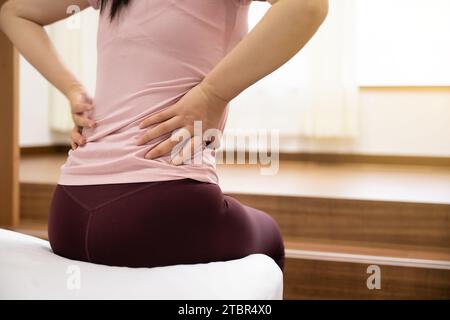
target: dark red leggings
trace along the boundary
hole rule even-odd
[[[233,198],[223,194],[218,185],[187,179],[169,181],[72,186],[57,185],[52,198],[48,228],[50,244],[55,254],[72,259],[113,266],[150,267],[223,261],[241,258],[254,253],[261,253],[272,257],[282,270],[284,265],[284,246],[277,223],[268,214],[241,204]]]

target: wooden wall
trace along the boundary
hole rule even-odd
[[[19,133],[18,84],[18,54],[4,33],[0,31],[0,225],[5,226],[13,226],[18,224],[19,214],[19,162],[20,158],[19,149]],[[7,1],[5,0],[0,0],[0,6]]]

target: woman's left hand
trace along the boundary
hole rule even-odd
[[[185,129],[184,133],[188,136],[183,137],[184,147],[173,156],[171,160],[172,164],[179,165],[191,158],[198,148],[204,145],[203,134],[207,129],[217,129],[224,116],[228,101],[222,99],[213,93],[212,89],[206,83],[202,82],[184,95],[177,103],[149,117],[140,123],[139,127],[142,129],[157,124],[150,129],[144,134],[136,139],[137,145],[142,145],[156,138],[160,137],[177,129]],[[168,138],[151,149],[145,156],[146,159],[154,159],[167,154],[173,150],[180,142],[178,139],[174,139]],[[198,135],[198,131],[194,132],[194,122],[201,121],[202,137],[194,136],[194,134]]]

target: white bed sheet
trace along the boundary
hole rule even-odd
[[[47,241],[11,231],[0,229],[0,299],[186,299],[190,300],[201,299],[282,299],[283,283],[282,272],[270,257],[260,254],[251,255],[244,258],[225,262],[214,262],[205,264],[185,265],[151,268],[139,268],[113,267],[66,259],[53,253]]]

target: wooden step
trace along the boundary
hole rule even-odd
[[[420,203],[385,201],[343,199],[264,195],[246,194],[229,194],[247,205],[269,213],[278,223],[285,237],[293,237],[307,239],[312,241],[357,242],[404,245],[440,247],[450,249],[450,205],[444,204]]]
[[[285,242],[286,250],[286,261],[284,277],[285,299],[450,299],[450,252],[441,248],[426,248],[419,250],[405,246],[399,248],[356,245],[338,245],[297,241]],[[381,288],[370,290],[367,286],[367,281],[372,272],[368,273],[368,266],[378,266],[381,274],[380,280]]]
[[[269,213],[279,223],[286,246],[285,299],[450,299],[450,169],[446,167],[385,166],[345,165],[281,162],[279,174],[272,176],[259,175],[259,168],[254,166],[218,166],[222,190],[245,204]],[[46,239],[46,225],[51,197],[58,177],[59,166],[63,163],[65,155],[38,159],[28,158],[21,161],[21,215],[22,223],[16,230]],[[368,290],[366,283],[368,277],[367,268],[371,265],[379,266],[381,273],[381,289]]]
[[[367,244],[424,246],[450,248],[450,168],[446,167],[348,164],[323,164],[304,162],[280,161],[278,174],[271,176],[260,175],[260,167],[253,165],[218,165],[221,189],[245,204],[266,212],[273,216],[279,224],[284,237],[293,237],[311,241],[332,241],[336,243],[355,242],[363,242]],[[29,156],[21,158],[21,219],[47,222],[51,197],[59,175],[59,168],[64,163],[66,155],[50,155]]]
[[[56,184],[48,183],[34,183],[20,182],[20,214],[21,220],[30,221],[34,221],[46,223],[47,221],[52,197]]]
[[[286,259],[284,286],[284,298],[292,300],[311,299],[355,299],[360,300],[389,299],[450,299],[450,269],[436,269],[424,267],[415,267],[402,265],[382,264],[382,259],[366,260],[362,262],[348,261],[341,259],[337,261],[332,260],[335,256],[330,257],[324,256],[320,259],[303,257],[302,259],[290,257]],[[366,273],[371,265],[380,266],[381,282],[381,288],[369,290],[366,283],[370,274]]]
[[[450,251],[450,205],[444,204],[402,202],[323,198],[245,194],[230,193],[230,195],[247,205],[269,213],[279,223],[283,236],[300,238],[312,241],[333,241],[338,243],[353,242],[360,242],[390,245],[407,245],[421,247],[425,246],[446,248]],[[34,183],[22,182],[21,187],[21,219],[47,222],[50,203],[55,184],[45,183]]]
[[[325,163],[319,163],[308,161],[279,161],[279,170],[273,175],[262,175],[260,165],[217,165],[221,189],[227,193],[290,196],[312,198],[346,199],[422,203],[445,204],[450,205],[450,167],[406,165]],[[59,177],[60,167],[66,160],[66,154],[54,154],[52,155],[36,155],[22,156],[20,164],[20,181],[33,183],[56,184]]]
[[[18,226],[14,227],[7,227],[6,229],[25,234],[46,240],[48,240],[48,237],[47,224],[42,223],[38,223],[31,221],[21,221],[21,222]]]

